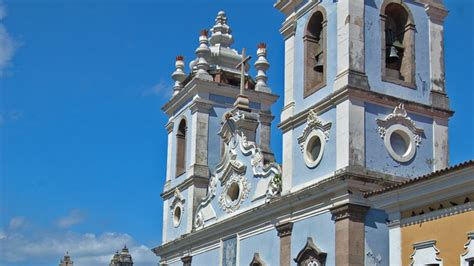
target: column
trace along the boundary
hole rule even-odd
[[[336,266],[355,265],[364,265],[365,253],[365,225],[364,223],[365,217],[368,207],[365,206],[350,204],[351,203],[336,207],[331,210],[335,222],[336,236],[335,247],[336,245]]]
[[[276,226],[277,231],[280,238],[280,266],[289,266],[291,263],[291,236],[292,232],[293,224],[292,222],[288,222],[277,225]]]

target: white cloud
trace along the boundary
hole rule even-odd
[[[172,95],[173,87],[172,89],[173,86],[171,82],[166,82],[162,80],[156,84],[149,89],[143,91],[142,96],[160,96],[163,98],[168,98]]]
[[[18,262],[29,264],[35,262],[49,262],[52,264],[57,263],[67,250],[77,266],[85,265],[92,266],[107,265],[112,257],[116,250],[120,250],[126,243],[134,261],[138,265],[146,266],[156,265],[158,258],[151,252],[150,248],[144,245],[137,244],[130,235],[122,233],[104,233],[97,235],[89,233],[83,234],[72,232],[60,233],[36,234],[32,235],[9,231],[10,232],[3,232],[3,238],[0,236],[0,264]]]
[[[20,228],[24,226],[26,223],[26,221],[24,217],[13,217],[10,221],[9,225],[9,229],[11,230],[15,230]]]
[[[2,1],[0,0],[0,78],[5,74],[5,68],[9,65],[12,58],[15,52],[16,46],[17,46],[15,42],[8,32],[4,24],[3,25],[3,20],[6,16],[6,10],[4,5]]]
[[[74,209],[70,211],[70,212],[67,216],[63,217],[62,217],[56,221],[56,225],[61,228],[67,228],[73,225],[78,224],[84,221],[86,217],[86,214],[83,212],[77,209]]]

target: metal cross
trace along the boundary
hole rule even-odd
[[[242,61],[236,66],[236,70],[240,68],[241,72],[240,89],[240,95],[244,95],[245,79],[245,63],[251,59],[251,56],[249,56],[245,57],[246,49],[247,48],[243,48],[242,51]]]

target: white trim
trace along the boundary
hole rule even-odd
[[[309,134],[305,143],[305,146],[303,154],[304,160],[306,165],[310,168],[315,168],[320,162],[322,158],[324,151],[326,140],[325,142],[325,137],[324,133],[320,130],[319,129],[313,131]],[[314,142],[318,140],[319,138],[320,148],[319,153],[317,157],[318,158],[312,158],[311,149]]]
[[[396,124],[389,127],[386,131],[384,138],[384,144],[388,152],[393,159],[397,161],[402,163],[410,161],[414,156],[416,152],[416,145],[414,139],[414,134],[404,126]],[[394,133],[402,137],[404,141],[407,146],[405,153],[403,155],[399,155],[393,148],[391,141],[391,137]]]
[[[441,266],[443,265],[442,259],[439,258],[438,255],[440,252],[436,247],[436,240],[428,240],[430,241],[425,241],[413,244],[414,251],[410,258],[410,265],[416,266],[420,266],[430,264],[437,264]]]
[[[467,233],[468,242],[464,245],[465,252],[460,256],[460,266],[469,266],[469,262],[474,260],[474,241],[472,241],[474,238],[474,231]]]
[[[465,204],[451,207],[447,208],[426,213],[427,214],[419,215],[412,217],[401,219],[400,223],[402,226],[406,226],[413,225],[419,223],[426,222],[449,216],[455,215],[474,210],[474,202],[470,202]]]
[[[401,242],[401,230],[399,226],[392,228],[389,229],[389,257],[390,265],[402,265]]]

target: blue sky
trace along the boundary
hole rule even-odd
[[[107,265],[114,251],[125,244],[131,247],[137,265],[155,265],[156,261],[148,249],[160,244],[162,203],[159,195],[165,178],[166,144],[165,116],[159,109],[170,96],[172,83],[170,75],[174,70],[175,55],[183,54],[187,62],[194,57],[200,29],[211,28],[218,10],[226,10],[235,40],[234,48],[239,50],[244,47],[254,54],[258,42],[267,42],[271,67],[268,73],[270,87],[282,96],[283,82],[283,41],[278,31],[284,16],[272,7],[273,1],[155,1],[149,0],[121,1],[0,0],[0,259],[0,265],[54,265],[68,249],[78,265]],[[452,107],[456,112],[450,123],[451,164],[474,158],[473,83],[473,1],[448,0],[447,5],[450,12],[445,25],[446,41],[447,85]],[[272,145],[279,162],[281,157],[281,133],[273,127]],[[281,98],[272,109],[278,120],[282,102]]]

